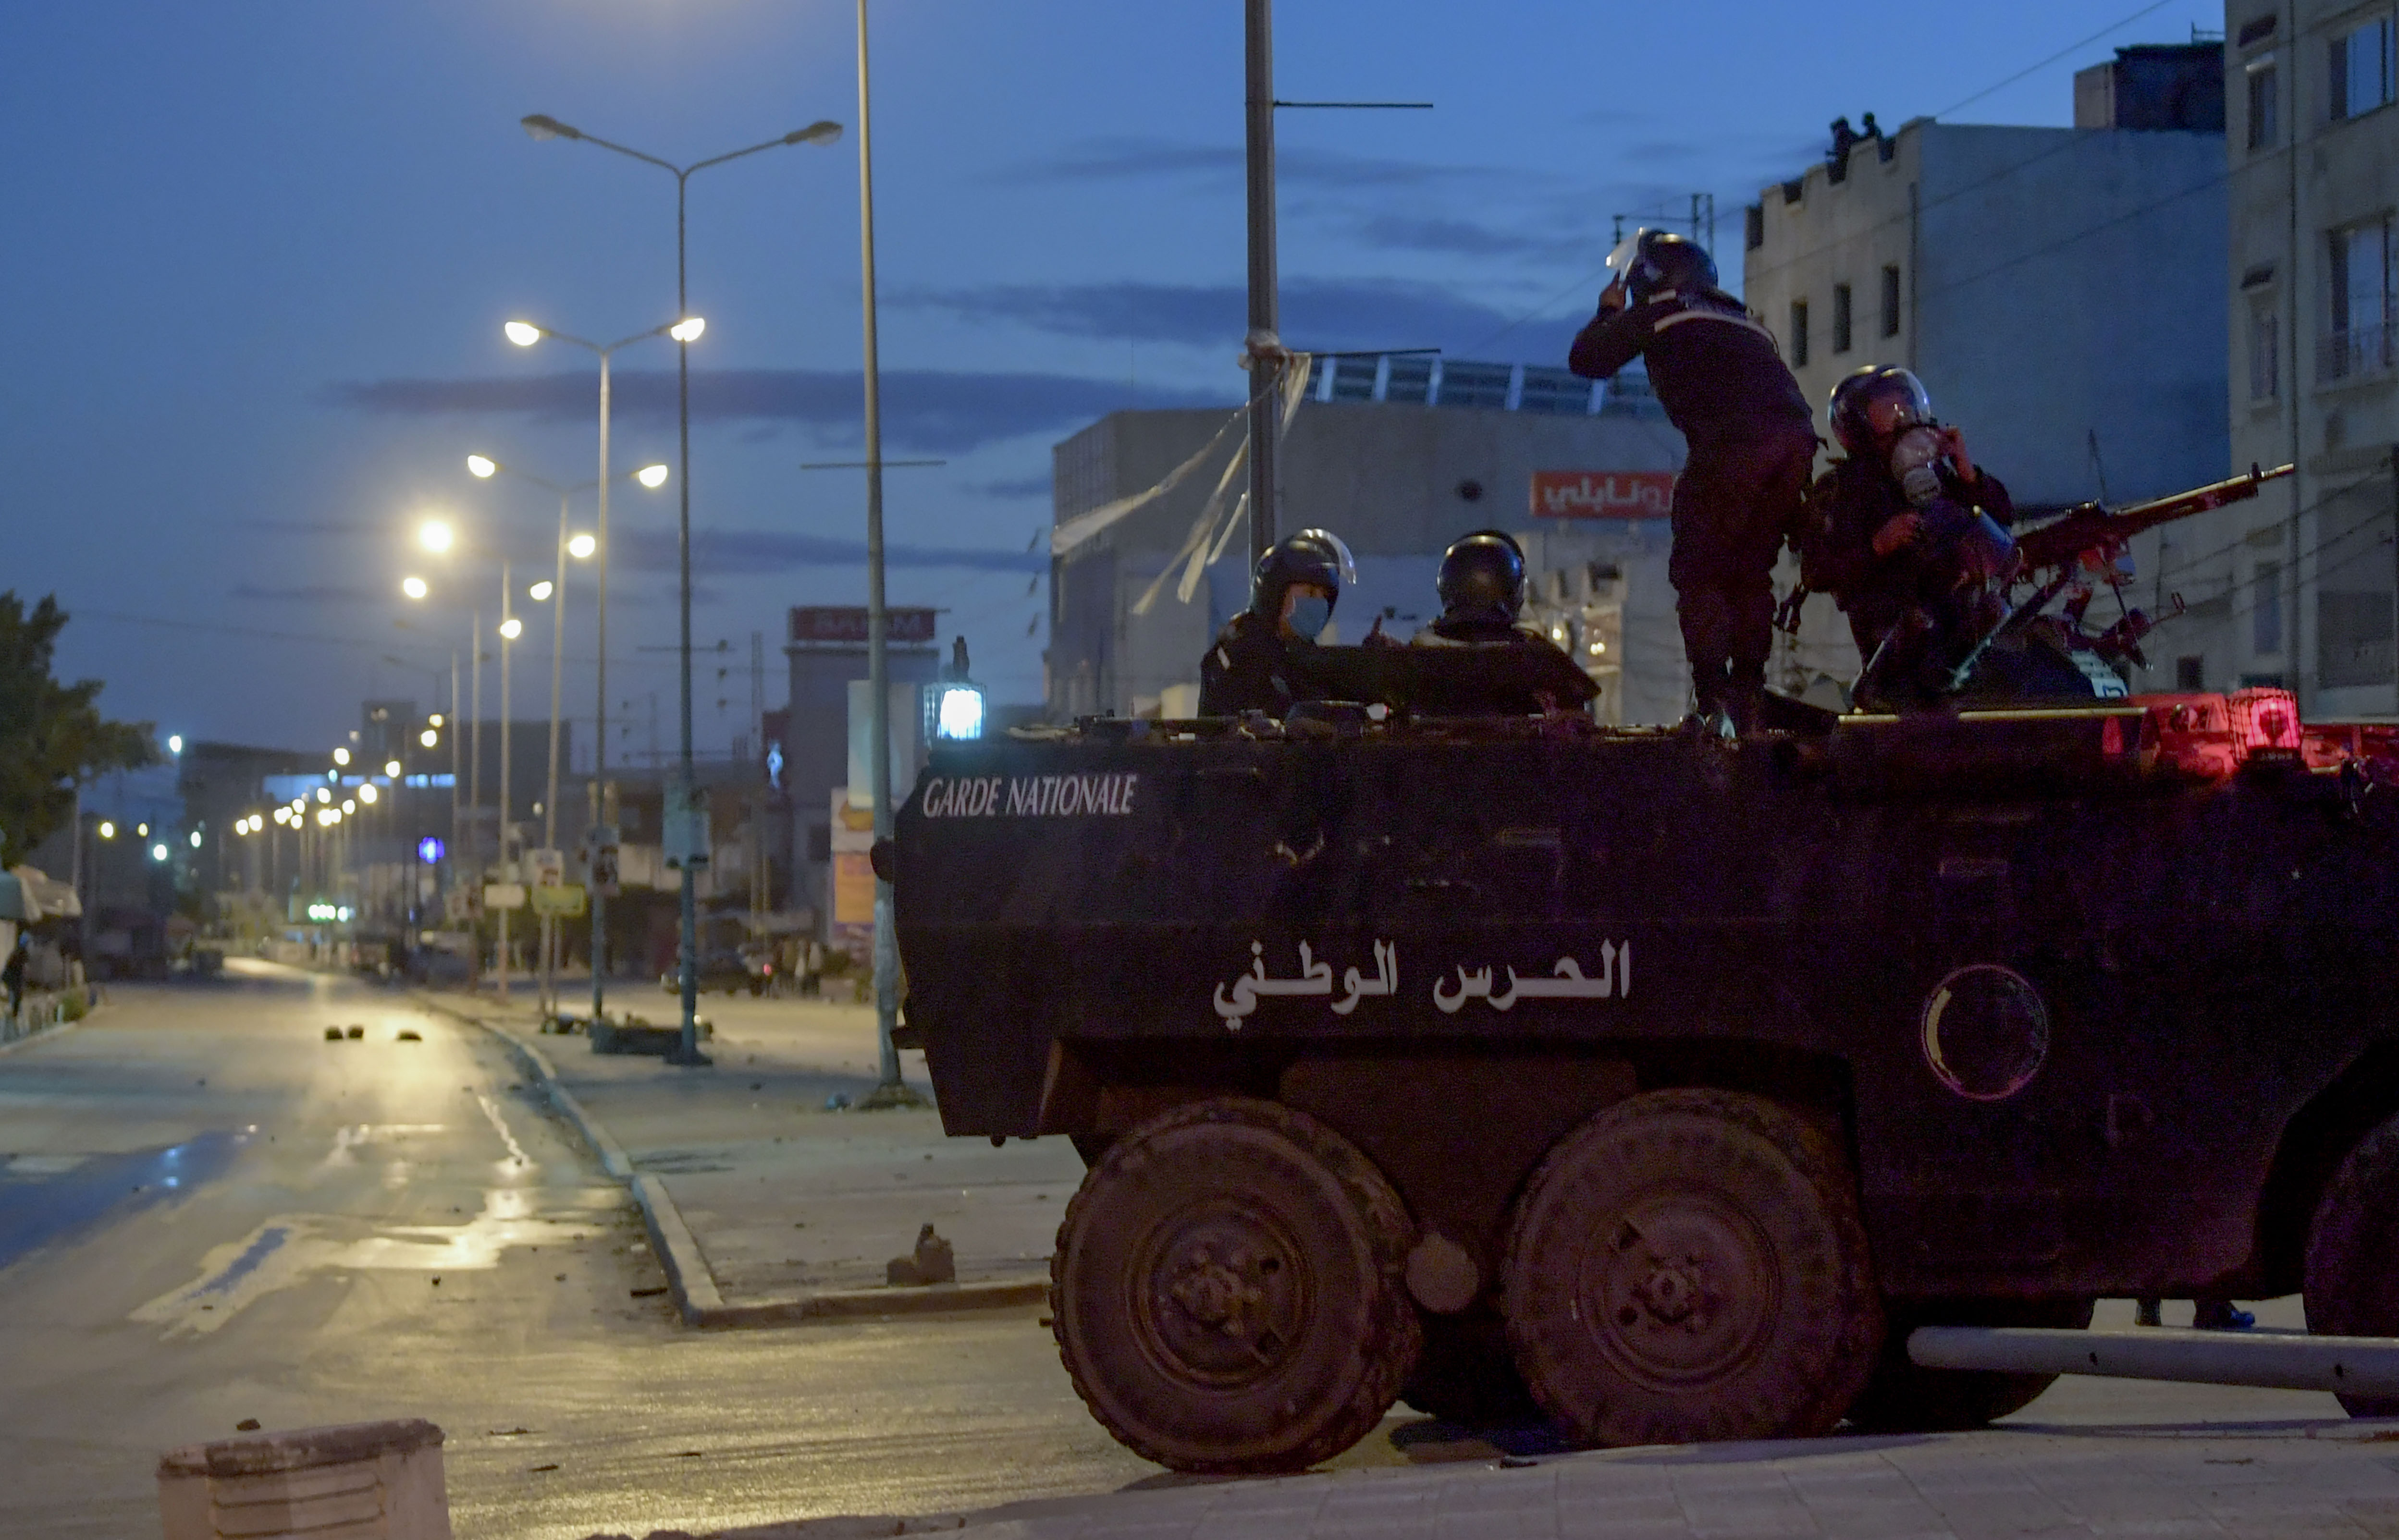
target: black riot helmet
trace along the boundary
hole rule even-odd
[[[1294,585],[1309,585],[1324,589],[1329,599],[1336,603],[1346,568],[1354,575],[1354,569],[1345,547],[1322,531],[1307,530],[1277,543],[1261,557],[1254,571],[1251,610],[1268,622],[1280,620],[1285,594]]]
[[[1850,455],[1869,456],[1881,448],[1884,437],[1876,434],[1872,410],[1878,404],[1890,404],[1896,410],[1885,434],[1893,436],[1910,426],[1935,423],[1929,394],[1918,378],[1906,369],[1894,366],[1864,366],[1843,378],[1832,391],[1828,408],[1830,426],[1837,439]]]
[[[1446,620],[1485,614],[1513,623],[1522,608],[1526,588],[1526,565],[1522,550],[1513,538],[1498,530],[1481,530],[1466,535],[1448,547],[1440,565],[1436,587]]]
[[[1638,237],[1625,277],[1628,297],[1633,304],[1644,304],[1667,290],[1686,293],[1697,290],[1714,290],[1719,287],[1717,268],[1706,250],[1695,242],[1667,230],[1645,230]]]

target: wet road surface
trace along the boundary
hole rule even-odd
[[[484,1035],[377,989],[259,967],[217,985],[125,990],[80,1029],[0,1059],[0,1537],[156,1535],[156,1454],[173,1444],[233,1436],[244,1418],[271,1428],[421,1414],[443,1425],[454,1521],[461,1540],[738,1525],[823,1513],[957,1511],[1023,1497],[1103,1492],[1155,1472],[1108,1440],[1072,1396],[1037,1310],[714,1335],[680,1327],[625,1195],[519,1083],[514,1063]],[[325,1041],[325,1027],[356,1025],[360,1038]]]

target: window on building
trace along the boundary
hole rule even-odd
[[[2393,295],[2393,229],[2390,215],[2327,232],[2326,328],[2318,377],[2335,380],[2392,366],[2391,332]]]
[[[1744,250],[1755,250],[1762,247],[1765,239],[1765,223],[1762,205],[1754,204],[1744,207]]]
[[[1900,333],[1902,303],[1901,270],[1895,263],[1881,268],[1880,317],[1880,332],[1884,338],[1895,337]]]
[[[2270,401],[2279,398],[2279,313],[2271,304],[2260,304],[2252,308],[2248,336],[2250,397],[2253,401]]]
[[[2203,689],[2203,655],[2183,655],[2175,659],[2175,686],[2178,692],[2198,693]]]
[[[1808,302],[1802,299],[1792,301],[1790,307],[1789,363],[1795,368],[1806,367],[1809,358]]]
[[[1832,328],[1832,351],[1837,355],[1849,353],[1852,344],[1852,290],[1848,283],[1834,285],[1831,324]]]
[[[2388,12],[2335,36],[2329,50],[2329,90],[2330,116],[2336,120],[2354,117],[2392,102],[2394,99],[2393,18]]]
[[[2257,561],[2253,569],[2252,585],[2252,654],[2260,656],[2279,654],[2283,645],[2281,565],[2280,561]]]
[[[2249,65],[2246,74],[2247,93],[2246,146],[2251,152],[2271,148],[2278,141],[2278,98],[2276,68],[2271,59]]]

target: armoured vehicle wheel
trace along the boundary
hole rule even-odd
[[[2310,1232],[2304,1267],[2303,1296],[2307,1324],[2312,1332],[2339,1335],[2399,1335],[2399,1117],[2392,1117],[2371,1131],[2343,1162],[2316,1209]],[[2338,1398],[2352,1415],[2365,1417],[2399,1416],[2399,1398],[2344,1395]]]
[[[1420,1344],[1417,1315],[1402,1281],[1412,1226],[1397,1194],[1355,1147],[1308,1115],[1265,1101],[1218,1097],[1153,1117],[1115,1141],[1089,1172],[1065,1213],[1051,1265],[1051,1308],[1060,1354],[1079,1396],[1117,1439],[1145,1458],[1187,1473],[1298,1470],[1341,1452],[1365,1435],[1389,1408]]]
[[[1418,1412],[1470,1429],[1511,1427],[1547,1422],[1547,1415],[1534,1400],[1510,1354],[1504,1324],[1490,1307],[1479,1304],[1458,1315],[1429,1315],[1422,1320],[1423,1348],[1400,1394],[1401,1401]]]
[[[2088,1329],[2094,1313],[2091,1301],[1955,1301],[1887,1304],[1885,1343],[1870,1381],[1847,1415],[1850,1423],[1861,1432],[1932,1432],[1975,1428],[2022,1409],[2051,1386],[2056,1375],[1921,1369],[1906,1357],[1906,1338],[1918,1326],[1941,1325]]]
[[[1831,1134],[1789,1110],[1755,1096],[1704,1089],[1649,1092],[1608,1107],[1552,1149],[1521,1200],[1503,1275],[1503,1313],[1517,1363],[1539,1404],[1585,1441],[1614,1445],[1811,1436],[1830,1431],[1867,1382],[1882,1321],[1850,1171]]]

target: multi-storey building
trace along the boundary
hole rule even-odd
[[[2389,1],[2363,6],[2334,0],[2231,0],[2226,7],[2230,256],[2224,281],[2230,314],[2230,449],[2235,465],[2294,463],[2297,475],[2260,499],[2211,515],[2186,592],[2205,623],[2181,659],[2186,676],[2215,685],[2250,681],[2287,683],[2311,714],[2388,713],[2398,708],[2394,656],[2393,453],[2399,453],[2399,376],[2393,375],[2394,200],[2399,191],[2399,70],[2394,70],[2394,8]]]
[[[1769,328],[1820,415],[1836,382],[1864,364],[1904,364],[1924,379],[1942,418],[1961,425],[1975,458],[1999,475],[2029,514],[2096,497],[2127,502],[2216,480],[2227,472],[2223,282],[2225,195],[2219,45],[2130,49],[2078,78],[2076,128],[1966,126],[1915,119],[1891,135],[1868,137],[1763,194],[1745,212],[1744,298]],[[1812,600],[1787,674],[1854,673],[1855,650],[1828,600]],[[2139,603],[2162,598],[2156,536],[2137,551]],[[2164,534],[2169,567],[2189,546],[2179,528]]]

